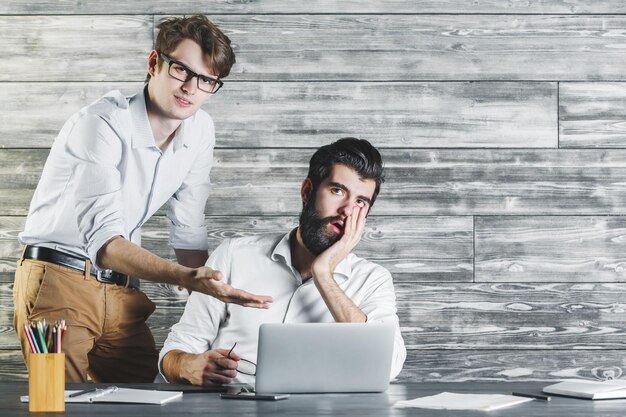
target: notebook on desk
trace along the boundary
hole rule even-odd
[[[574,379],[572,380],[566,380],[543,388],[543,392],[553,394],[581,398],[589,399],[593,400],[626,398],[626,380],[615,380],[599,381]]]
[[[83,391],[86,393],[76,396],[72,396],[84,392],[80,390],[65,390],[65,403],[118,403],[141,404],[150,404],[161,405],[182,397],[183,393],[179,391],[175,392],[138,389],[119,388],[115,386],[106,388],[96,389],[91,392]],[[29,402],[29,396],[20,396],[21,402]]]
[[[389,383],[395,332],[395,326],[391,324],[365,323],[312,323],[310,324],[264,324],[260,326],[257,361],[255,391],[259,393],[320,393],[343,392],[381,392],[387,389]]]

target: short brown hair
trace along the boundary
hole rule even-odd
[[[330,175],[335,164],[342,164],[356,171],[361,179],[371,179],[375,181],[375,190],[371,199],[370,208],[374,203],[381,188],[381,184],[385,181],[382,157],[379,152],[371,143],[364,139],[359,139],[351,137],[346,137],[340,139],[333,143],[320,147],[313,155],[310,159],[308,177],[311,181],[314,191]]]
[[[194,15],[187,17],[175,17],[162,19],[157,26],[159,30],[155,43],[155,49],[165,54],[169,54],[185,39],[189,39],[194,41],[199,44],[204,54],[209,55],[209,60],[211,69],[220,79],[229,75],[231,67],[235,64],[235,55],[230,45],[231,43],[230,39],[221,31],[204,15]],[[151,78],[148,73],[146,83]],[[159,59],[159,65],[164,64]]]

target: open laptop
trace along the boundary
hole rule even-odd
[[[311,323],[309,324],[262,324],[259,330],[259,337],[255,389],[256,393],[320,393],[343,392],[381,392],[386,390],[389,384],[394,342],[395,326],[391,324],[365,323]]]

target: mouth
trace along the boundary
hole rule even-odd
[[[335,234],[339,234],[338,235],[343,233],[344,227],[343,221],[339,220],[338,221],[334,221],[329,223],[329,225]]]
[[[182,107],[188,107],[192,105],[193,103],[189,100],[181,96],[176,95],[174,96],[177,103]]]

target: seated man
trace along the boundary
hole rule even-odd
[[[398,375],[407,355],[399,328],[392,277],[386,269],[350,253],[361,239],[369,211],[379,192],[383,177],[382,159],[379,152],[366,140],[345,138],[317,150],[311,159],[308,174],[301,187],[303,206],[298,227],[289,233],[227,239],[214,251],[207,262],[208,267],[222,272],[224,282],[250,292],[268,294],[275,300],[270,309],[259,311],[223,302],[198,292],[191,293],[179,323],[174,325],[160,353],[159,368],[164,377],[171,382],[187,382],[195,385],[224,384],[234,382],[251,383],[253,378],[237,371],[240,359],[256,362],[258,331],[261,323],[380,322],[396,323],[396,333],[390,379]],[[236,343],[236,349],[229,353]]]

